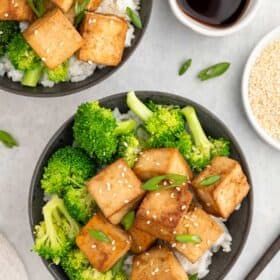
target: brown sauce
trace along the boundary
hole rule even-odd
[[[190,16],[194,19],[202,23],[213,26],[220,27],[224,27],[230,25],[234,23],[241,17],[247,6],[250,0],[177,0],[181,8],[186,14]]]

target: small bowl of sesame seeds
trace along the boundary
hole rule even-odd
[[[245,111],[251,124],[262,139],[276,149],[280,150],[280,27],[277,27],[260,41],[251,54],[248,60],[244,71],[242,85],[242,94]]]

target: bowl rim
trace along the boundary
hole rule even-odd
[[[273,41],[278,38],[280,39],[280,25],[271,31],[260,40],[254,48],[250,54],[247,61],[243,72],[241,88],[242,99],[243,103],[243,107],[247,116],[247,118],[254,129],[261,138],[272,147],[280,151],[280,141],[278,141],[268,134],[261,126],[255,117],[249,100],[249,85],[250,75],[253,67],[257,59],[266,46]]]
[[[231,141],[238,151],[241,159],[243,163],[243,168],[248,171],[247,178],[250,185],[250,190],[247,196],[249,200],[248,214],[247,225],[245,229],[243,238],[241,243],[237,251],[233,257],[231,262],[226,267],[222,276],[215,280],[223,280],[228,273],[233,268],[244,249],[246,243],[251,229],[254,207],[254,198],[253,183],[249,166],[244,153],[241,147],[233,134],[225,124],[224,122],[219,119],[216,115],[203,106],[192,100],[184,97],[180,95],[159,91],[150,90],[135,90],[136,95],[139,96],[148,94],[152,95],[154,94],[162,96],[160,97],[173,98],[183,101],[187,104],[192,104],[196,108],[198,108],[213,119],[219,123],[223,126],[224,131],[228,134],[231,139]],[[43,161],[49,149],[53,144],[57,138],[74,119],[74,114],[64,122],[53,135],[47,143],[44,148],[37,161],[32,177],[29,190],[28,199],[28,209],[29,223],[33,240],[34,240],[34,225],[32,205],[33,203],[33,196],[34,190],[36,186],[36,178],[39,171],[41,167]],[[114,94],[95,100],[101,103],[106,103],[113,99],[122,98],[126,96],[127,92],[122,92],[120,93]],[[47,269],[55,279],[59,280],[61,279],[54,269],[52,269],[51,264],[47,261],[41,257],[40,257]]]
[[[220,37],[227,36],[234,33],[239,31],[245,27],[249,24],[255,15],[260,5],[261,0],[254,0],[253,3],[249,3],[248,7],[246,9],[244,14],[240,17],[239,21],[230,26],[222,28],[215,28],[199,22],[187,15],[183,13],[183,12],[178,5],[177,0],[168,0],[172,11],[176,18],[184,25],[190,28],[196,32],[206,36],[213,37]],[[252,6],[251,10],[247,11],[251,6],[249,5],[253,5]]]
[[[83,85],[78,88],[68,89],[67,92],[46,93],[40,93],[38,90],[34,93],[26,91],[26,87],[23,86],[19,89],[15,89],[7,87],[0,83],[0,89],[7,93],[28,97],[39,97],[46,98],[61,97],[70,95],[75,93],[79,93],[87,89],[92,88],[96,86],[103,81],[112,76],[130,59],[140,44],[147,30],[148,25],[149,25],[154,4],[154,0],[149,0],[150,4],[150,8],[146,15],[146,23],[141,30],[137,41],[127,49],[133,48],[127,55],[126,57],[121,60],[120,64],[115,67],[107,67],[111,69],[108,72],[94,81],[89,81]],[[9,79],[12,83],[18,83],[13,81],[5,76],[5,78]],[[64,82],[67,83],[77,83],[75,82]],[[89,78],[90,77],[95,74],[93,73]],[[142,0],[141,3],[142,6]]]

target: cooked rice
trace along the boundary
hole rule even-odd
[[[107,66],[102,65],[97,65],[93,63],[89,64],[89,63],[78,60],[74,54],[69,61],[69,67],[68,80],[71,82],[77,82],[82,81],[93,74],[96,69],[101,69]],[[103,0],[96,12],[101,13],[112,14],[126,18],[129,22],[129,19],[126,14],[126,7],[130,7],[132,9],[136,12],[140,7],[140,0]],[[6,74],[12,81],[16,82],[20,82],[23,77],[23,72],[15,69],[6,56],[0,58],[0,76],[4,76]],[[126,36],[125,47],[130,47],[135,36],[134,33],[135,30],[133,25],[129,23],[129,27]],[[56,84],[54,82],[49,80],[47,75],[48,74],[44,73],[41,78],[39,82],[42,86],[47,87],[52,87]],[[20,22],[20,30],[23,32],[28,26],[28,22]]]

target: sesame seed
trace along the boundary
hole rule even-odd
[[[127,171],[127,167],[124,167],[123,170],[125,173]]]
[[[121,174],[122,177],[125,177],[125,173],[123,171]]]
[[[4,13],[4,17],[8,17],[10,15],[8,13]]]
[[[170,216],[169,221],[172,222],[173,220],[172,216],[171,218]]]
[[[90,60],[86,61],[89,62],[87,63],[92,65],[94,63]]]
[[[151,222],[149,219],[147,222],[148,225],[152,223]]]
[[[134,187],[130,184],[128,184],[128,188],[132,188]]]
[[[157,215],[153,215],[153,219],[157,220],[155,219],[157,219]]]
[[[140,262],[138,260],[136,263],[136,266],[139,266],[140,264]]]
[[[34,30],[34,35],[36,35],[40,32],[38,30]]]
[[[114,240],[112,240],[112,245],[114,245],[116,241]]]
[[[176,243],[172,243],[171,247],[174,248],[176,247]]]
[[[174,230],[173,233],[175,236],[177,234],[176,230]]]
[[[90,246],[92,247],[90,248],[95,249],[96,247],[96,245],[94,244]]]
[[[176,189],[179,193],[181,190],[181,188],[180,187],[176,187]]]
[[[119,170],[120,169],[124,166],[120,164],[118,166]]]
[[[41,58],[44,63],[46,60],[46,59],[47,58],[43,57]]]
[[[150,214],[150,210],[146,210],[146,214],[149,215]]]
[[[129,200],[125,199],[127,200],[124,200],[125,205],[126,204],[129,203]]]
[[[111,184],[108,182],[106,183],[107,191],[110,191],[111,189]]]
[[[184,210],[188,207],[186,205],[182,205],[181,208],[181,210]]]
[[[154,163],[157,165],[155,166],[160,166],[160,163],[158,162]]]
[[[139,245],[138,248],[140,250],[142,250],[142,246]]]
[[[144,254],[147,256],[151,255],[147,252]]]
[[[174,192],[172,192],[170,196],[170,197],[174,199],[176,197]]]
[[[116,246],[113,246],[112,249],[112,251],[115,251],[116,250]]]
[[[156,196],[160,196],[160,192],[156,192],[155,195]]]
[[[200,225],[198,223],[194,223],[194,227],[198,227]]]

